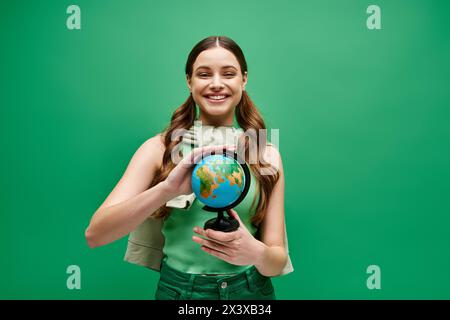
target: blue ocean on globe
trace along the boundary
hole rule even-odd
[[[208,206],[215,208],[222,208],[228,206],[236,201],[242,193],[246,182],[244,170],[237,160],[227,156],[221,155],[211,155],[202,159],[194,168],[191,181],[193,190],[198,200]]]

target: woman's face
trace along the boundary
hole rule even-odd
[[[229,122],[230,117],[232,122],[235,108],[240,101],[247,82],[247,72],[243,77],[239,63],[233,53],[221,47],[215,47],[201,52],[193,64],[192,78],[187,77],[188,86],[192,94],[194,100],[200,109],[201,115],[205,116],[216,122],[220,119]]]

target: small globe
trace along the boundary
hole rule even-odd
[[[242,166],[237,160],[225,155],[209,155],[201,160],[194,168],[191,181],[193,191],[199,201],[212,208],[219,209],[224,208],[236,202],[244,191],[246,182],[245,173]]]

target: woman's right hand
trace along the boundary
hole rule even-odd
[[[183,158],[169,174],[164,182],[166,190],[171,193],[174,197],[185,194],[189,194],[193,192],[191,184],[191,177],[194,166],[201,161],[202,157],[212,154],[213,152],[216,154],[221,154],[225,148],[228,151],[235,151],[236,147],[235,145],[221,145],[219,146],[208,146],[196,148],[190,153]]]

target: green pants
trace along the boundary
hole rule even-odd
[[[260,274],[254,266],[236,275],[230,276],[205,276],[194,274],[180,272],[170,267],[163,261],[161,268],[161,273],[157,288],[155,295],[155,300],[198,300],[202,299],[211,300],[239,300],[243,299],[260,300],[275,300],[275,294],[271,279]]]

